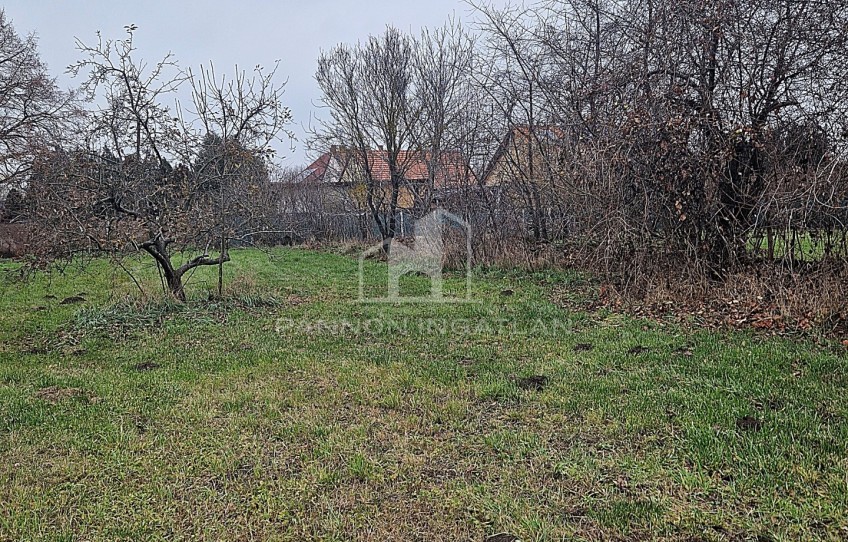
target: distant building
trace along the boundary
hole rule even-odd
[[[572,226],[573,217],[564,202],[570,198],[563,199],[569,188],[562,182],[572,165],[573,152],[579,143],[559,125],[516,125],[505,135],[485,170],[483,182],[490,194],[496,195],[499,206],[514,209],[521,219],[522,227],[531,232],[537,241],[563,237]]]
[[[484,181],[486,186],[500,186],[523,182],[544,183],[555,177],[562,167],[568,143],[565,132],[559,126],[549,125],[535,125],[531,129],[529,125],[519,125],[512,128],[504,137],[492,158],[484,174]]]
[[[447,191],[476,181],[461,153],[454,151],[442,152],[436,160],[430,153],[410,150],[399,151],[397,160],[400,178],[398,197],[398,208],[404,210],[423,210]],[[390,194],[392,180],[388,152],[384,150],[368,150],[364,152],[342,146],[333,146],[329,151],[323,154],[305,169],[302,176],[304,183],[319,183],[325,186],[337,186],[346,188],[351,197],[363,205],[367,188],[370,184],[379,188],[376,192],[376,197],[387,201]]]

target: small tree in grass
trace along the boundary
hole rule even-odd
[[[287,133],[284,127],[291,121],[290,111],[280,103],[284,85],[275,83],[274,76],[257,68],[252,78],[241,72],[232,80],[216,79],[211,70],[202,70],[200,80],[180,68],[170,54],[151,67],[134,57],[134,27],[127,27],[128,37],[122,40],[100,40],[93,46],[77,43],[84,58],[69,68],[72,75],[87,74],[82,89],[101,106],[89,112],[72,149],[53,149],[40,156],[30,182],[35,203],[32,215],[38,231],[40,261],[46,262],[83,253],[105,253],[119,258],[127,253],[142,252],[154,259],[164,286],[177,300],[185,300],[185,276],[200,266],[221,266],[230,259],[229,246],[233,238],[249,238],[251,228],[260,227],[265,211],[253,203],[260,201],[268,179],[265,164],[271,157],[270,142]],[[192,86],[194,107],[190,117],[178,106],[174,109],[164,104],[186,82]]]

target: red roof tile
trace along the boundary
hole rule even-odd
[[[464,162],[460,153],[456,151],[449,151],[442,154],[436,168],[434,183],[437,188],[441,188],[462,183],[473,175]],[[323,181],[333,156],[337,158],[342,169],[346,170],[351,164],[359,161],[358,153],[352,150],[339,147],[334,147],[331,151],[322,155],[304,171],[304,180],[309,181]],[[423,182],[429,178],[428,161],[429,153],[407,150],[398,152],[398,166],[406,182]],[[368,150],[366,156],[367,164],[370,171],[370,176],[373,181],[381,183],[391,182],[391,175],[388,160],[388,153],[384,150]],[[342,177],[344,172],[336,172]]]
[[[459,182],[465,179],[463,173],[466,167],[460,154],[456,152],[448,152],[441,155],[436,167],[434,184],[438,187]],[[407,182],[424,181],[429,179],[428,163],[431,155],[415,151],[400,151],[398,155],[398,164],[403,173],[403,177]],[[389,182],[391,178],[387,151],[373,150],[368,152],[368,159],[372,180],[379,182]]]
[[[323,181],[324,176],[329,165],[331,157],[331,153],[324,153],[303,171],[302,177],[304,182],[318,182]]]

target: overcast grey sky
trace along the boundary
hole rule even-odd
[[[305,163],[307,159],[303,140],[311,114],[321,114],[315,108],[321,96],[313,77],[316,60],[320,50],[329,48],[338,43],[354,43],[372,34],[380,34],[388,23],[415,34],[424,26],[440,26],[452,15],[465,22],[473,20],[471,9],[461,0],[308,0],[304,1],[286,0],[271,1],[251,0],[161,0],[128,2],[120,0],[6,0],[2,5],[20,35],[34,32],[38,35],[40,55],[63,88],[77,86],[77,82],[64,73],[66,67],[78,58],[74,45],[76,36],[87,43],[94,43],[97,29],[107,38],[121,38],[125,36],[123,25],[137,24],[136,41],[140,56],[149,61],[157,60],[167,52],[173,52],[183,68],[213,61],[218,71],[232,72],[234,65],[249,70],[258,64],[269,67],[280,59],[279,76],[288,79],[285,98],[295,117],[294,131],[299,140],[293,153],[285,146],[279,146],[285,162],[294,165]],[[508,0],[494,0],[496,5],[506,4]]]

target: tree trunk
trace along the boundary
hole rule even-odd
[[[169,290],[175,299],[181,302],[186,302],[186,297],[184,287],[182,283],[182,276],[178,274],[172,269],[166,268],[163,270]]]
[[[186,297],[184,287],[182,281],[183,269],[174,269],[168,256],[166,250],[166,242],[159,238],[142,246],[143,250],[152,256],[156,262],[164,277],[169,291],[175,299],[181,302],[186,302]]]
[[[218,264],[218,283],[217,287],[219,299],[223,297],[223,271],[224,259],[222,256]],[[222,234],[220,244],[220,254],[223,255],[228,253],[227,241],[226,236]]]

